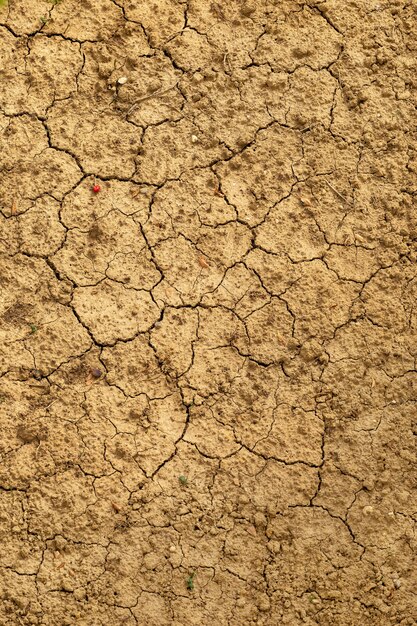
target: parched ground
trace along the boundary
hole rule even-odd
[[[264,626],[295,625],[362,626],[415,625],[417,613],[416,536],[417,506],[416,440],[417,430],[417,265],[417,5],[414,0],[293,0],[11,0],[0,9],[0,626]]]

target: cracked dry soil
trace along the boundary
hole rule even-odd
[[[416,545],[416,334],[417,6],[415,1],[181,0],[12,0],[0,9],[0,249],[0,424],[0,626],[214,626],[279,625],[378,626],[415,624],[417,612]]]

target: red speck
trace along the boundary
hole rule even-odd
[[[100,185],[96,184],[95,184],[92,189],[93,192],[96,193],[100,192],[101,188]]]

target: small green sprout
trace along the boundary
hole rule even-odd
[[[44,25],[48,22],[50,18],[49,19],[46,15],[40,17],[40,22]]]
[[[182,475],[181,474],[178,478],[181,485],[186,486],[188,484],[188,480],[186,476]]]
[[[194,589],[194,584],[195,572],[193,572],[188,576],[187,581],[187,589],[191,591],[195,590]]]
[[[7,4],[7,0],[0,0],[0,8],[6,5]]]
[[[33,334],[37,332],[38,328],[35,324],[30,324],[30,333]]]

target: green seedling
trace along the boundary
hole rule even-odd
[[[38,328],[35,324],[30,324],[30,333],[33,334],[37,332]]]
[[[50,19],[46,16],[42,16],[40,17],[40,21],[44,26],[49,20]]]
[[[186,486],[188,484],[188,480],[186,476],[182,475],[181,474],[178,478],[181,485]]]
[[[6,5],[7,4],[7,0],[0,0],[0,8]]]
[[[195,590],[194,589],[194,584],[195,572],[193,572],[188,576],[187,581],[187,589],[191,591]]]

